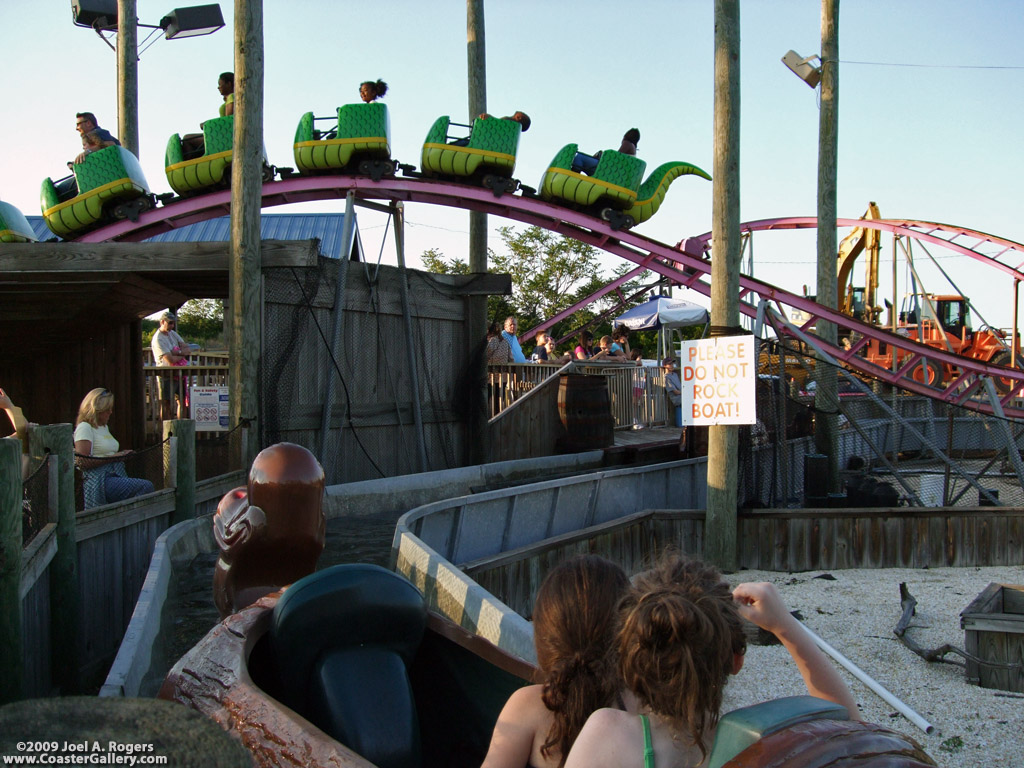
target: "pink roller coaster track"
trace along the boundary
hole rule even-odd
[[[495,196],[490,190],[441,181],[395,178],[376,182],[360,176],[296,177],[263,184],[263,207],[326,199],[344,199],[350,190],[360,199],[426,203],[479,211],[536,226],[588,243],[709,297],[711,263],[706,253],[711,233],[686,240],[675,248],[631,231],[614,231],[602,220],[533,198],[514,195]],[[904,337],[858,321],[791,292],[743,274],[739,279],[741,312],[755,318],[762,303],[768,320],[781,338],[809,337],[822,349],[853,369],[916,393],[990,414],[994,407],[982,397],[984,376],[1013,380],[1012,392],[1024,388],[1024,371],[1006,369],[920,345]],[[965,229],[928,222],[880,220],[840,219],[837,225],[869,227],[937,244],[978,260],[1016,279],[1024,279],[1024,245]],[[139,241],[168,230],[230,213],[230,191],[226,190],[170,203],[142,214],[136,222],[121,221],[93,231],[80,238],[80,242]],[[941,389],[911,379],[908,374],[926,357],[930,361],[952,365],[961,373]],[[857,354],[873,338],[906,352],[898,372],[880,368]],[[852,329],[860,338],[849,350],[824,341],[809,330],[819,319]],[[741,225],[744,232],[817,227],[815,217],[760,220]],[[785,321],[788,307],[802,310],[810,319],[799,329]],[[1024,410],[1007,395],[1001,400],[1005,415],[1024,419]],[[982,247],[1000,248],[996,255],[986,255]]]

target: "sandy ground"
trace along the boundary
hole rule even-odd
[[[926,662],[899,643],[892,631],[902,615],[898,585],[904,581],[919,604],[908,635],[926,649],[948,643],[962,649],[965,641],[959,614],[990,582],[1024,585],[1024,566],[977,568],[838,570],[829,572],[836,580],[821,579],[822,571],[791,574],[747,570],[727,577],[732,584],[748,581],[768,581],[777,585],[789,609],[801,611],[807,626],[936,727],[934,734],[926,735],[856,679],[841,669],[865,719],[900,731],[919,741],[938,764],[945,768],[1024,767],[1024,694],[995,691],[966,683],[962,666]],[[727,686],[725,710],[777,697],[807,693],[795,665],[782,646],[751,646],[744,669]]]

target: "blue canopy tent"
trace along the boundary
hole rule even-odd
[[[627,311],[615,319],[615,324],[624,326],[631,330],[643,330],[656,329],[660,331],[659,338],[660,358],[665,356],[668,342],[664,331],[689,326],[704,325],[706,333],[710,317],[708,310],[701,306],[689,301],[662,296],[658,296]]]

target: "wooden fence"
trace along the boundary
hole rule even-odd
[[[48,485],[45,509],[32,511],[43,516],[43,525],[25,548],[22,543],[21,441],[0,438],[0,648],[0,702],[58,693],[66,695],[93,689],[101,681],[128,624],[145,576],[156,539],[169,525],[213,510],[223,494],[245,482],[244,470],[195,483],[195,433],[192,421],[165,421],[164,490],[79,513],[75,513],[72,429],[66,424],[31,428],[30,453],[35,462],[47,456]]]
[[[664,373],[661,368],[599,361],[595,362],[571,361],[565,372],[605,375],[608,382],[609,396],[615,428],[630,428],[634,425],[651,426],[667,423],[669,418],[664,387]],[[521,364],[488,364],[488,396],[489,418],[494,419],[533,389],[549,380],[566,367],[558,364],[537,362]]]
[[[573,361],[563,366],[545,363],[488,365],[488,396],[491,416],[488,433],[489,461],[497,461],[548,456],[558,452],[560,440],[566,436],[566,430],[560,420],[557,400],[561,373],[582,373],[604,375],[607,381],[614,428],[619,429],[666,424],[668,416],[667,401],[664,390],[664,373],[656,368],[605,362],[588,363]]]
[[[738,519],[738,564],[741,569],[793,572],[856,568],[919,568],[1017,565],[1024,562],[1024,509],[973,508],[904,508],[847,510],[819,509],[781,510],[742,510]],[[590,553],[602,555],[622,565],[629,575],[648,568],[665,548],[672,545],[685,553],[703,557],[704,510],[645,510],[622,518],[550,538],[516,549],[462,564],[465,574],[522,616],[530,617],[537,588],[551,569],[573,555]]]

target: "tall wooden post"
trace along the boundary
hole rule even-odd
[[[486,69],[484,13],[483,0],[467,0],[468,106],[470,123],[480,114],[486,112]],[[487,272],[487,215],[482,213],[470,212],[470,244],[469,263],[471,272]],[[486,332],[486,327],[480,327],[480,337]]]
[[[118,76],[118,138],[123,146],[138,157],[139,153],[138,108],[138,86],[137,19],[136,0],[118,0],[118,23],[117,46]]]
[[[740,0],[716,0],[714,22],[715,57],[714,64],[713,244],[711,300],[712,335],[727,333],[739,323],[738,277],[742,252],[739,222],[740,104]],[[705,530],[705,558],[722,569],[730,572],[737,568],[737,460],[738,428],[734,426],[712,426],[709,431],[707,478],[708,491]]]
[[[483,0],[467,0],[468,107],[470,124],[478,114],[487,112],[484,7]],[[471,409],[468,427],[470,434],[467,443],[467,462],[471,464],[487,462],[486,451],[486,396],[484,390],[472,390],[477,400],[476,407]],[[487,247],[487,214],[471,211],[469,215],[469,266],[472,273],[486,273],[488,268]],[[472,363],[472,353],[486,333],[487,323],[487,296],[471,296],[466,298],[466,356]],[[473,380],[485,381],[486,360],[480,360],[481,369]]]
[[[837,305],[837,204],[836,200],[838,133],[838,32],[839,0],[822,0],[821,23],[821,61],[817,209],[817,303],[834,309]],[[818,452],[828,456],[828,488],[831,493],[839,490],[838,446],[838,414],[837,373],[834,368],[819,361],[815,371],[816,390],[815,399],[815,445]],[[818,320],[816,331],[820,337],[834,344],[837,340],[836,324]]]
[[[234,32],[235,66],[235,92],[232,177],[230,286],[229,293],[231,312],[230,372],[229,376],[231,427],[245,423],[249,426],[238,440],[240,467],[249,467],[257,452],[258,430],[257,382],[261,347],[261,253],[260,230],[262,179],[264,59],[262,0],[235,0]]]
[[[22,512],[21,441],[13,438],[0,438],[0,648],[4,649],[0,657],[0,705],[19,700],[22,696],[23,679],[22,604],[20,593],[22,569]]]
[[[196,436],[195,422],[187,419],[163,421],[164,454],[163,460],[164,470],[164,487],[175,489],[175,509],[171,517],[172,525],[195,517]]]
[[[52,678],[64,696],[79,692],[79,678],[79,596],[74,479],[73,430],[70,424],[35,426],[30,433],[30,454],[34,463],[49,453],[52,461],[57,460],[57,528],[56,533],[57,551],[50,565],[50,590]]]

